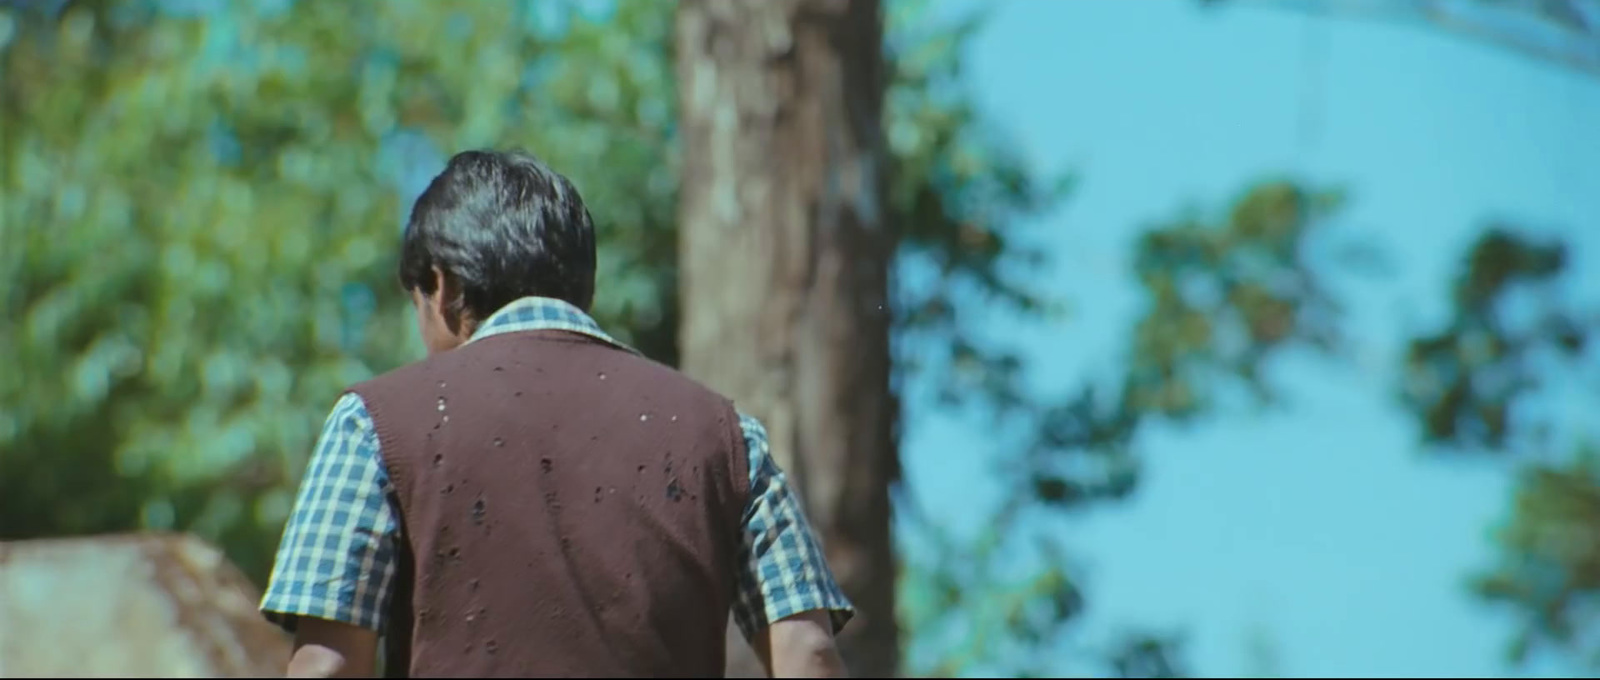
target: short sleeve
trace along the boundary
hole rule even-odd
[[[786,476],[771,456],[766,431],[758,420],[741,414],[741,423],[750,461],[750,499],[744,518],[743,539],[739,556],[739,582],[733,610],[733,618],[747,639],[751,639],[765,627],[782,619],[810,611],[825,610],[830,612],[836,633],[854,615],[854,608],[839,587],[825,559],[821,545],[811,529],[798,498],[788,484]]]
[[[400,527],[389,499],[389,482],[382,460],[372,419],[358,395],[347,393],[339,400],[325,422],[276,553],[273,570],[259,609],[268,619],[291,631],[298,617],[315,617],[381,631],[392,592]]]

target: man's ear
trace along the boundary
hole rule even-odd
[[[435,294],[429,301],[433,312],[443,319],[449,332],[460,335],[465,321],[462,311],[462,302],[460,286],[454,277],[448,275],[435,265],[432,269]]]
[[[434,292],[432,296],[425,296],[428,305],[432,308],[431,311],[443,318],[448,318],[447,311],[450,305],[448,304],[449,294],[446,288],[448,278],[439,267],[435,266],[431,268],[433,280],[431,288]]]

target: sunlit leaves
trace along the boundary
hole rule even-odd
[[[1537,436],[1548,424],[1525,422],[1514,428],[1519,402],[1536,393],[1543,379],[1537,360],[1544,353],[1571,359],[1580,355],[1590,334],[1600,323],[1600,316],[1588,316],[1551,302],[1566,261],[1564,244],[1534,242],[1502,226],[1493,226],[1470,247],[1452,290],[1453,314],[1445,329],[1411,339],[1404,366],[1402,396],[1404,406],[1420,420],[1424,442],[1467,450],[1500,451],[1518,443],[1538,446]],[[1522,442],[1512,442],[1513,435],[1522,435]]]
[[[1325,280],[1335,267],[1312,256],[1312,247],[1341,201],[1337,193],[1311,190],[1289,182],[1267,182],[1246,191],[1224,214],[1211,219],[1189,216],[1147,230],[1136,244],[1133,266],[1146,305],[1129,332],[1123,374],[1107,386],[1083,388],[1033,412],[1037,436],[1025,451],[1020,482],[1048,506],[1071,507],[1093,500],[1124,498],[1135,489],[1139,466],[1133,442],[1141,424],[1154,419],[1183,424],[1203,415],[1216,415],[1215,396],[1231,383],[1249,388],[1263,404],[1278,398],[1266,377],[1267,362],[1279,351],[1295,345],[1334,354],[1340,348],[1340,309]]]
[[[1590,664],[1600,664],[1600,641],[1593,636],[1600,609],[1600,516],[1600,451],[1585,447],[1570,464],[1558,466],[1535,465],[1523,470],[1508,521],[1496,532],[1496,541],[1501,551],[1497,568],[1474,578],[1474,590],[1490,602],[1510,605],[1525,624],[1511,647],[1513,660],[1522,661],[1534,648],[1546,646],[1571,654]]]
[[[1061,635],[1085,608],[1085,597],[1070,562],[1051,538],[1029,532],[1016,521],[1028,502],[1019,496],[1006,504],[991,527],[971,542],[960,542],[939,526],[918,525],[920,536],[936,544],[931,559],[908,554],[901,578],[900,618],[905,628],[917,633],[908,643],[913,657],[930,659],[909,670],[932,677],[950,677],[964,673],[992,674],[1007,677],[1053,677],[1061,672],[1063,661],[1083,661],[1075,655],[1061,653]]]
[[[1340,195],[1287,182],[1266,182],[1250,189],[1219,216],[1187,216],[1149,228],[1136,246],[1133,267],[1146,306],[1129,331],[1120,375],[1102,387],[1092,383],[1047,402],[1016,393],[1009,415],[1031,424],[1033,434],[1003,468],[1013,489],[992,528],[964,551],[946,550],[965,557],[943,565],[924,565],[921,577],[952,583],[994,583],[992,587],[956,594],[951,608],[972,625],[1010,631],[999,639],[978,637],[945,651],[933,672],[949,673],[962,668],[992,668],[1021,676],[1049,675],[1055,667],[1007,645],[1010,640],[1038,640],[1048,647],[1083,603],[1070,565],[1060,558],[1057,536],[1039,536],[1043,564],[1025,580],[1003,574],[1015,561],[1015,552],[1001,548],[1014,543],[1020,532],[1016,521],[1030,505],[1050,510],[1074,510],[1094,502],[1124,499],[1136,489],[1141,467],[1136,444],[1140,427],[1153,422],[1184,423],[1223,414],[1215,397],[1231,384],[1249,387],[1264,404],[1278,398],[1266,379],[1268,361],[1285,348],[1305,347],[1336,356],[1340,348],[1340,309],[1325,280],[1344,263],[1318,260],[1315,250],[1340,203]],[[1087,652],[1121,677],[1171,677],[1183,674],[1173,637],[1131,633],[1113,648]],[[935,641],[942,627],[954,624],[923,612],[906,613]],[[1011,379],[1017,365],[992,361],[991,380]],[[1008,606],[1014,592],[1033,598],[1029,605]],[[998,623],[975,623],[995,606]],[[953,349],[958,359],[979,354],[958,344]]]
[[[1039,243],[1027,240],[1020,222],[1056,205],[1066,194],[1066,179],[1041,179],[1023,160],[1017,147],[999,142],[976,110],[960,81],[962,50],[980,22],[973,16],[952,24],[930,20],[926,2],[892,3],[889,39],[894,78],[886,98],[885,126],[895,165],[889,194],[901,234],[895,305],[897,344],[946,348],[930,360],[916,365],[902,351],[896,370],[925,369],[946,405],[978,402],[1004,417],[1028,402],[1018,383],[1020,360],[1010,348],[996,345],[978,334],[983,316],[996,307],[1034,318],[1058,308],[1060,301],[1033,284],[1047,258]]]
[[[1117,678],[1165,678],[1186,677],[1186,671],[1178,656],[1182,648],[1181,640],[1174,636],[1165,636],[1142,634],[1128,634],[1118,641],[1109,655],[1111,671]]]
[[[6,537],[155,528],[189,529],[217,541],[257,579],[262,575],[317,424],[347,384],[419,356],[409,311],[393,280],[393,247],[406,199],[451,151],[476,145],[527,146],[577,182],[594,214],[602,246],[596,314],[616,334],[664,362],[676,361],[676,146],[670,51],[671,2],[625,0],[599,13],[578,3],[454,1],[161,3],[72,2],[44,13],[3,5],[7,38],[0,50],[0,219],[0,299],[10,323],[0,326],[8,370],[0,374],[0,509]],[[1071,508],[1132,493],[1137,479],[1136,426],[1148,417],[1187,419],[1210,407],[1208,375],[1256,383],[1270,352],[1295,343],[1332,345],[1335,311],[1302,247],[1326,215],[1330,198],[1291,184],[1268,184],[1240,200],[1231,214],[1159,225],[1142,242],[1135,264],[1147,306],[1126,344],[1128,371],[1105,385],[1040,398],[1023,387],[1026,366],[1016,351],[981,332],[995,310],[1038,320],[1059,307],[1058,293],[1039,288],[1046,252],[1019,224],[1065,197],[1066,179],[1042,178],[986,123],[961,85],[961,54],[976,22],[936,22],[915,3],[899,3],[889,24],[893,76],[884,123],[894,161],[890,197],[901,239],[894,301],[897,346],[933,349],[897,352],[897,384],[913,373],[947,399],[1029,427],[1029,439],[989,452],[1008,462],[1015,507]],[[1039,558],[1038,569],[1006,573],[1004,543],[1018,540],[1008,511],[977,547],[955,540],[907,582],[937,584],[937,606],[917,621],[985,631],[984,643],[940,663],[945,670],[1004,657],[1009,640],[1049,640],[1084,604],[1060,556]],[[1031,660],[1016,672],[1049,672]]]
[[[1239,199],[1223,221],[1209,223],[1184,220],[1146,232],[1137,247],[1133,268],[1146,293],[1149,309],[1135,327],[1129,379],[1125,396],[1131,409],[1184,420],[1206,410],[1207,381],[1217,376],[1239,379],[1266,401],[1272,394],[1261,373],[1269,353],[1293,341],[1328,351],[1338,346],[1339,306],[1327,290],[1325,264],[1319,269],[1307,255],[1307,244],[1341,202],[1337,193],[1312,191],[1290,183],[1263,183]]]
[[[159,15],[153,3],[72,3],[60,14],[17,13],[18,33],[4,52],[5,217],[0,262],[10,323],[0,330],[13,370],[2,376],[5,535],[188,527],[218,541],[259,578],[283,517],[284,496],[298,475],[323,412],[345,385],[417,356],[415,334],[392,274],[404,170],[377,163],[397,158],[386,145],[413,129],[447,149],[466,142],[525,146],[539,151],[585,186],[611,256],[598,311],[621,335],[670,360],[670,309],[672,183],[658,179],[670,144],[628,129],[637,107],[629,96],[609,100],[624,110],[600,117],[615,133],[556,123],[571,106],[536,85],[550,58],[604,40],[605,28],[579,21],[553,45],[517,29],[521,6],[508,3],[298,3],[294,10],[254,14],[258,3],[219,4],[181,17]],[[580,58],[589,74],[623,73],[641,80],[645,100],[670,101],[664,67],[650,72],[635,55],[603,53],[616,59]],[[664,17],[671,9],[637,2],[617,10],[618,22]],[[665,134],[659,111],[644,129]]]
[[[259,579],[265,568],[292,489],[323,413],[346,384],[419,356],[409,314],[393,282],[393,248],[407,193],[437,168],[446,152],[474,145],[527,146],[577,181],[595,216],[602,246],[596,314],[613,332],[660,360],[676,360],[676,150],[669,35],[672,3],[624,0],[601,14],[564,2],[251,2],[175,4],[127,1],[70,3],[26,16],[6,9],[13,31],[3,53],[4,217],[0,269],[9,324],[0,331],[12,370],[0,377],[1,507],[7,537],[149,528],[194,530],[217,542]],[[1004,411],[1022,407],[1019,359],[972,337],[971,301],[999,300],[1027,314],[1050,307],[1026,279],[1043,254],[1012,239],[1013,218],[1046,207],[1061,193],[1053,182],[1035,182],[1015,152],[995,141],[957,88],[960,47],[968,33],[909,13],[894,22],[896,67],[888,114],[896,160],[893,206],[904,215],[904,257],[934,263],[930,286],[908,286],[896,306],[901,332],[953,350],[951,364],[924,372]]]
[[[1538,241],[1506,225],[1494,224],[1468,248],[1451,289],[1451,316],[1442,329],[1411,338],[1401,376],[1401,403],[1416,418],[1423,441],[1443,452],[1511,454],[1520,468],[1514,501],[1495,537],[1499,555],[1491,570],[1474,576],[1474,591],[1490,602],[1509,606],[1524,623],[1509,647],[1512,659],[1521,662],[1538,649],[1555,649],[1592,666],[1600,664],[1600,523],[1600,455],[1589,444],[1567,454],[1556,432],[1570,431],[1580,437],[1594,435],[1587,422],[1557,422],[1535,407],[1540,398],[1550,398],[1552,385],[1570,378],[1585,379],[1581,368],[1589,356],[1585,352],[1600,316],[1569,304],[1561,293],[1568,252],[1562,241]]]

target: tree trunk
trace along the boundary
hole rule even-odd
[[[859,611],[839,640],[852,675],[883,677],[897,672],[899,647],[894,610],[895,570],[891,546],[889,488],[894,469],[896,402],[890,386],[888,271],[895,243],[884,200],[886,160],[881,121],[886,78],[881,7],[877,0],[685,0],[677,12],[676,43],[684,159],[680,211],[682,365],[686,372],[727,395],[766,424],[775,456],[798,487],[836,575]],[[731,646],[729,675],[762,675],[745,644]]]

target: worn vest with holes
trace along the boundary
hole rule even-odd
[[[741,523],[749,491],[747,454],[736,413],[729,401],[664,366],[579,334],[540,330],[491,336],[354,386],[375,422],[385,464],[396,492],[405,537],[386,636],[388,672],[421,677],[708,677],[722,674]]]

